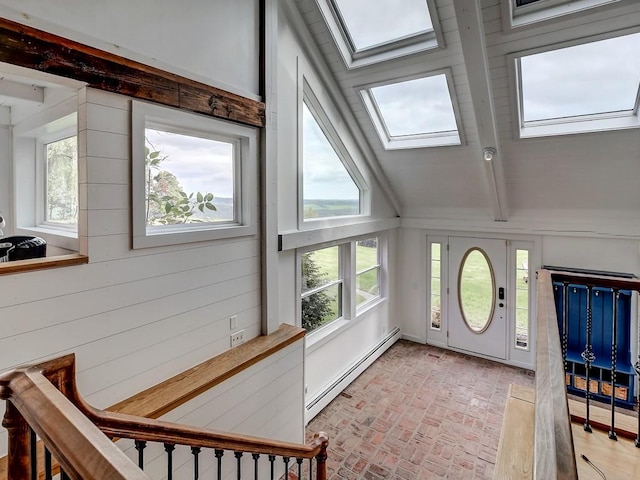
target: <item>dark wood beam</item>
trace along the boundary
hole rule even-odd
[[[158,103],[252,126],[263,127],[265,122],[265,108],[262,102],[247,98],[101,50],[21,24],[0,18],[0,61],[84,82],[90,87]]]

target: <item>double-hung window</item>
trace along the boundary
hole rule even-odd
[[[78,213],[78,164],[77,135],[73,135],[44,143],[38,142],[43,158],[42,167],[44,171],[43,176],[44,205],[42,205],[42,223],[46,225],[73,229],[77,229]]]
[[[380,246],[380,237],[367,237],[301,253],[300,257],[301,299],[301,326],[310,332],[338,320],[352,320],[382,297],[381,281],[383,273],[383,264]]]

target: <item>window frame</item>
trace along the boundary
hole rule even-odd
[[[36,227],[69,232],[77,236],[78,230],[78,225],[68,225],[48,220],[46,212],[48,192],[48,161],[46,150],[48,144],[63,140],[67,138],[76,137],[76,158],[78,158],[78,134],[77,124],[57,129],[49,134],[36,137],[36,184],[38,187],[36,190]],[[78,176],[78,165],[76,161],[76,176]],[[78,192],[78,209],[79,207],[79,190]],[[70,117],[72,114],[64,118]]]
[[[314,93],[306,79],[303,79],[303,89],[302,98],[299,103],[298,128],[298,224],[299,230],[321,228],[352,222],[355,219],[370,216],[370,194],[368,186],[356,163],[341,139],[317,97]],[[305,219],[304,214],[304,134],[303,111],[305,104],[311,114],[359,191],[359,213],[354,215],[345,215]]]
[[[635,128],[640,128],[640,118],[639,114],[640,100],[640,87],[637,91],[634,106],[631,110],[599,113],[529,121],[524,122],[522,75],[520,65],[520,58],[528,56],[543,53],[629,35],[640,33],[640,29],[636,27],[632,29],[627,29],[554,44],[538,48],[517,52],[507,56],[509,68],[510,84],[512,91],[512,97],[516,106],[513,110],[513,120],[514,138],[520,139],[602,132]]]
[[[451,69],[441,69],[422,73],[358,86],[354,88],[361,99],[382,144],[384,150],[411,149],[450,146],[460,146],[465,144],[460,111],[454,85]],[[370,89],[377,87],[401,83],[424,78],[439,76],[444,75],[446,81],[457,129],[456,131],[451,131],[415,134],[400,136],[390,136],[385,120]]]
[[[586,10],[609,8],[613,7],[622,0],[539,0],[527,5],[517,6],[517,0],[503,0],[503,18],[506,29],[511,29],[525,27],[530,27],[541,22],[558,21],[569,15],[574,15]]]
[[[252,128],[185,111],[139,101],[133,101],[131,137],[132,151],[132,243],[134,249],[230,238],[257,234],[255,197],[257,186],[256,173],[258,161],[257,156],[257,129]],[[234,215],[237,221],[196,224],[171,225],[149,231],[146,223],[145,208],[145,128],[170,131],[178,134],[234,143]]]
[[[354,283],[354,303],[356,312],[366,309],[370,303],[377,302],[382,295],[382,289],[381,284],[382,276],[381,243],[380,236],[376,235],[359,238],[353,241],[354,258],[353,263],[354,269],[353,273]],[[376,283],[378,292],[374,297],[366,300],[358,305],[357,296],[358,292],[357,285],[357,280],[359,275],[366,273],[373,270],[376,270],[377,283]],[[376,264],[359,271],[357,269],[357,262],[358,242],[364,240],[368,240],[371,239],[376,239]]]
[[[347,29],[336,6],[332,0],[316,0],[326,24],[345,63],[347,69],[353,69],[381,62],[427,50],[439,48],[444,49],[445,43],[438,16],[435,0],[426,0],[434,31],[420,33],[357,51],[354,47]]]

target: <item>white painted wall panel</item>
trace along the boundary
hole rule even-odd
[[[87,2],[75,0],[66,0],[53,3],[30,0],[17,3],[10,0],[1,0],[0,5],[0,16],[129,58],[242,94],[257,98],[259,91],[259,2],[255,0],[195,0],[184,4],[170,0],[141,0],[134,2],[123,0],[111,0],[107,2]]]
[[[88,90],[86,103],[81,104],[87,129],[87,140],[81,154],[81,189],[86,199],[88,265],[0,276],[0,372],[16,365],[71,352],[77,354],[79,390],[92,404],[103,408],[229,349],[229,316],[237,315],[239,328],[244,328],[247,340],[259,336],[261,327],[260,244],[258,236],[147,249],[130,250],[130,173],[129,101],[121,96]],[[249,382],[252,398],[266,398],[263,408],[272,410],[281,421],[280,425],[259,426],[254,403],[227,414],[225,418],[235,426],[243,424],[248,429],[259,428],[262,435],[289,435],[285,439],[299,441],[302,436],[303,410],[301,341],[282,365],[279,358],[267,360],[279,365],[273,368],[274,385]],[[287,378],[277,383],[278,371]],[[6,444],[1,443],[0,455],[6,451]],[[281,410],[285,408],[291,409],[286,418]],[[209,411],[216,411],[213,399]],[[279,390],[283,398],[275,398]]]

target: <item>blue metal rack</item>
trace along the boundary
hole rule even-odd
[[[611,289],[594,286],[591,290],[592,330],[591,346],[596,358],[591,365],[590,376],[590,388],[591,398],[609,403],[611,399],[611,383],[613,296]],[[567,296],[568,310],[567,331],[566,378],[568,392],[582,396],[586,394],[586,376],[585,363],[580,354],[585,350],[587,338],[587,298],[588,290],[586,286],[569,284]],[[616,370],[616,405],[626,408],[634,408],[634,372],[631,355],[631,291],[620,290],[617,305],[618,310]],[[563,283],[554,281],[554,293],[560,333],[562,336],[562,318],[564,309],[563,296]]]

